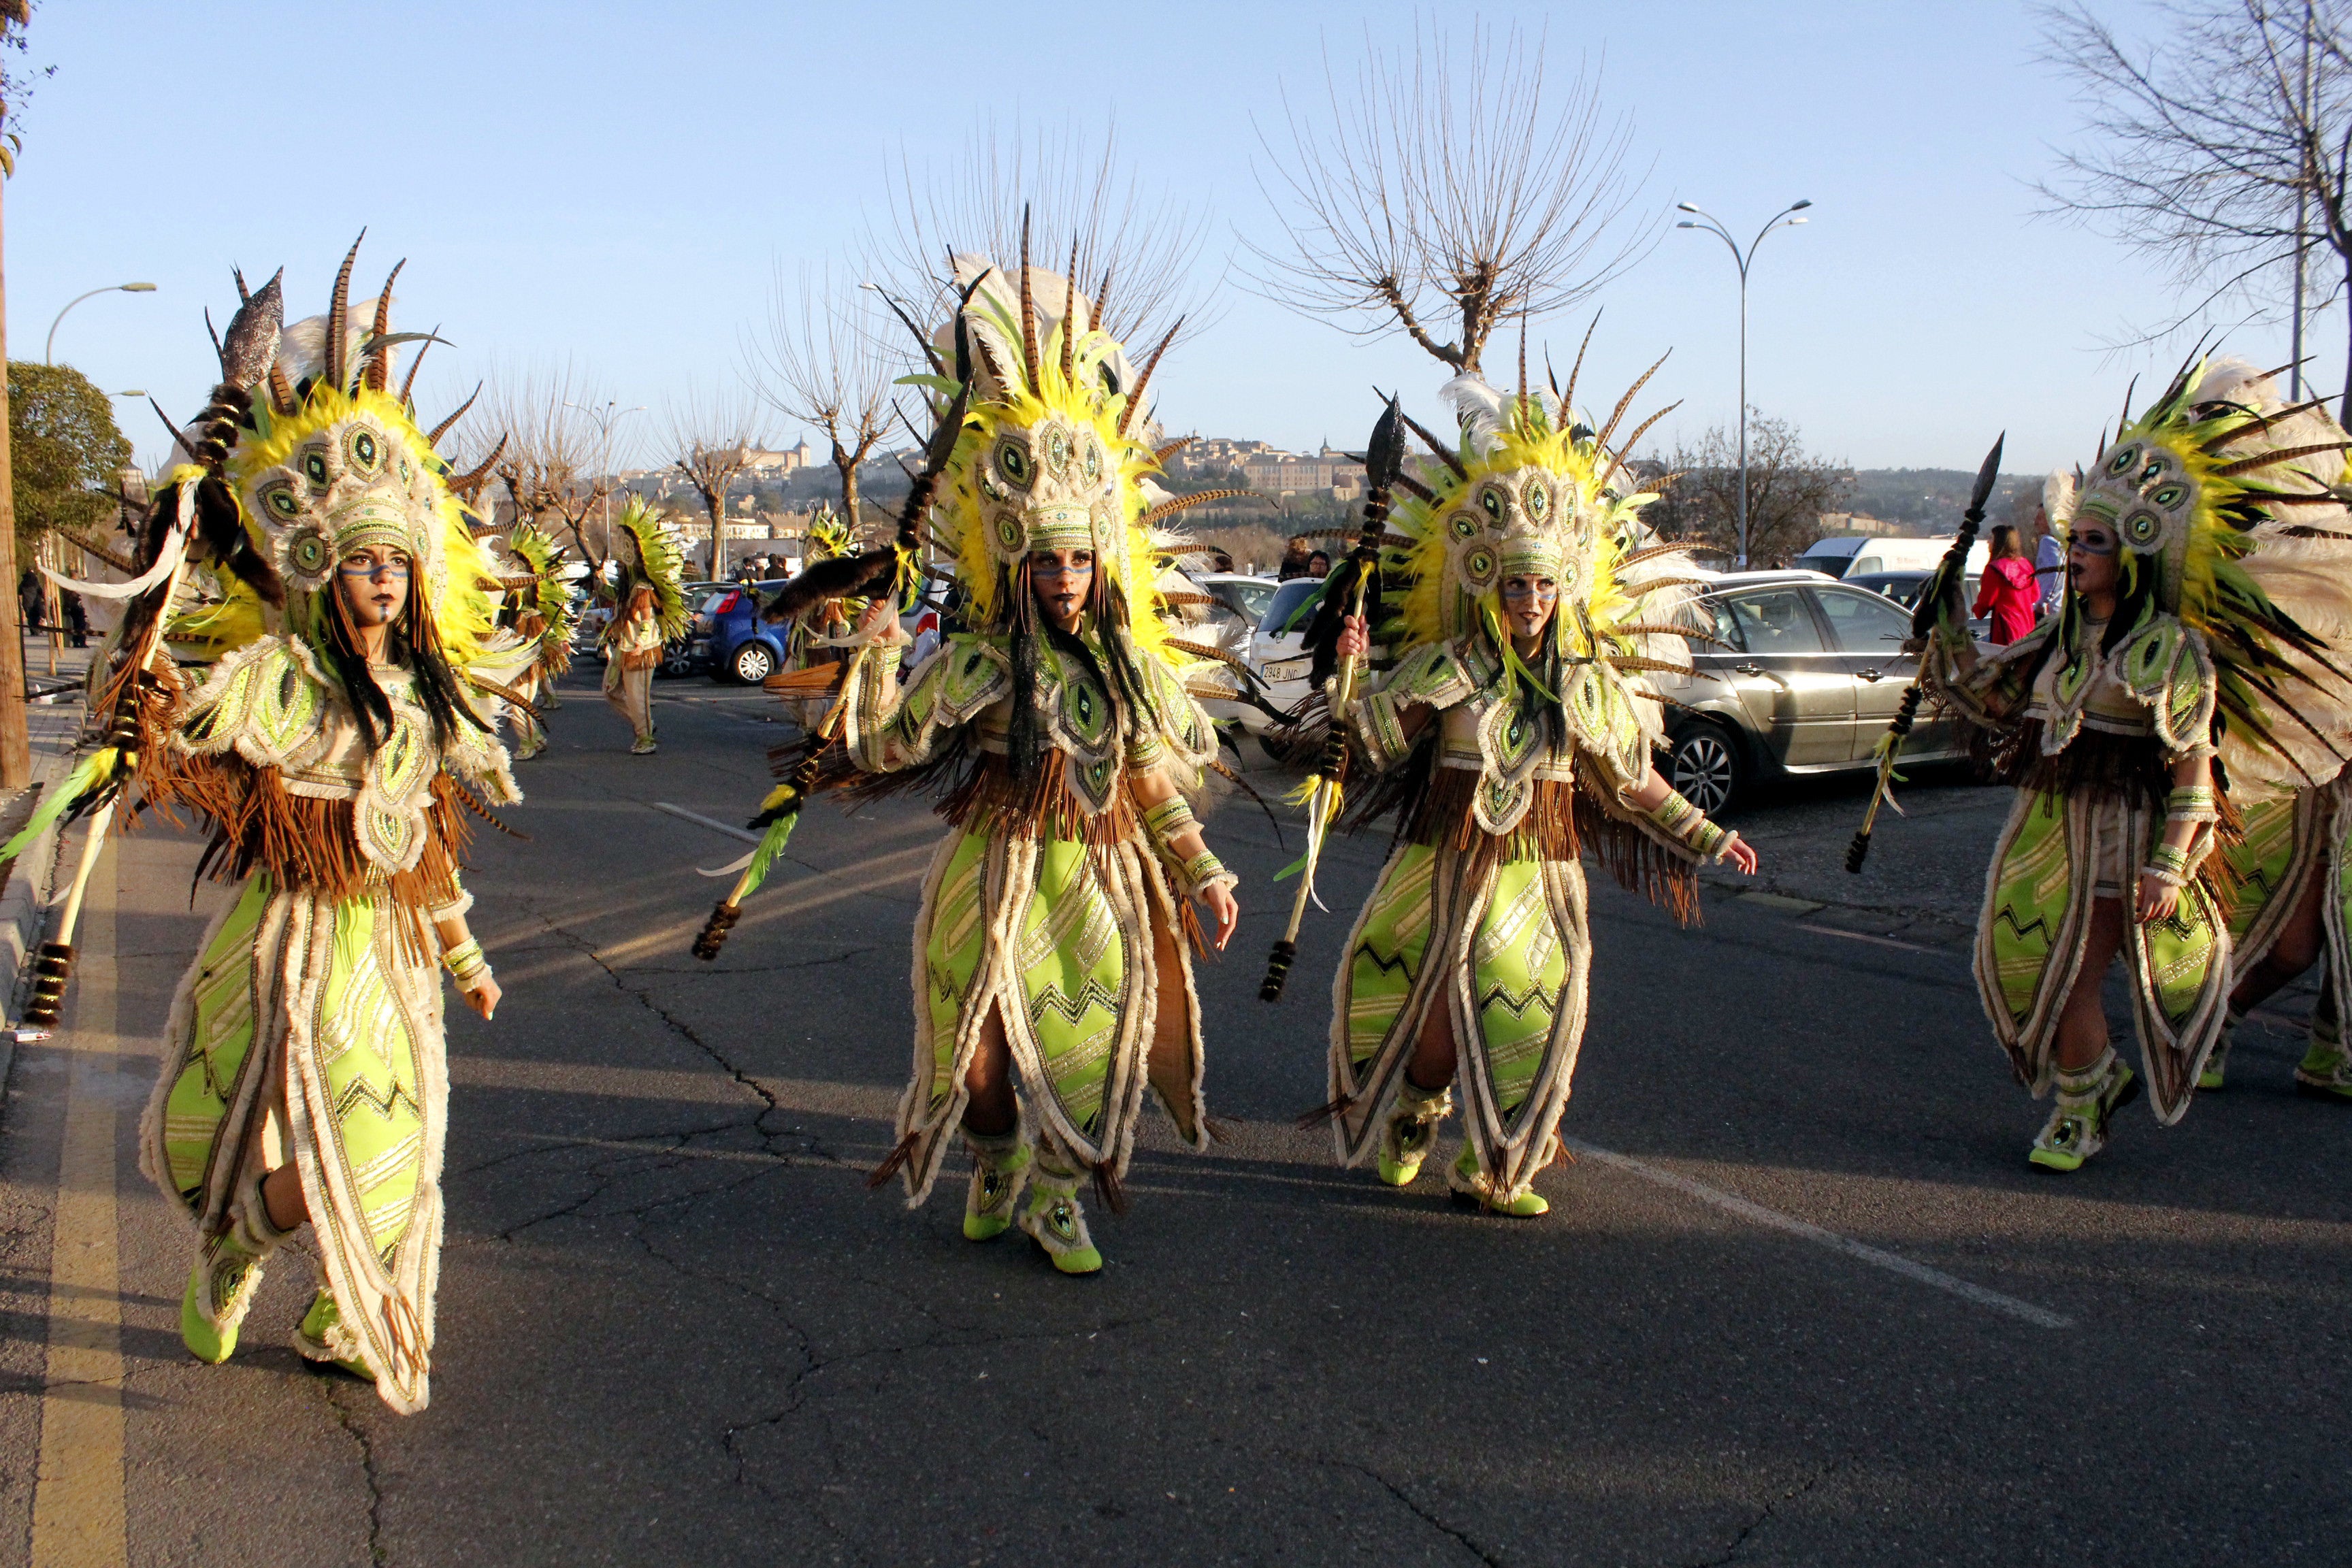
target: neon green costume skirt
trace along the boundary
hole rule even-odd
[[[1409,844],[1396,848],[1355,923],[1336,980],[1328,1065],[1338,1154],[1343,1164],[1355,1165],[1375,1144],[1431,1008],[1446,1008],[1457,1045],[1456,1078],[1470,1144],[1497,1194],[1516,1194],[1553,1158],[1553,1137],[1568,1101],[1587,1012],[1591,952],[1583,869],[1575,860],[1536,858],[1501,861],[1482,843],[1468,850]]]
[[[1125,1175],[1147,1084],[1156,1092],[1183,1141],[1199,1149],[1206,1139],[1199,1006],[1171,891],[1142,836],[1102,846],[974,826],[943,842],[928,874],[912,941],[915,1037],[911,1079],[899,1103],[898,1130],[909,1207],[925,1201],[969,1097],[965,1080],[992,1011],[1002,1017],[1010,1053],[1040,1134],[1079,1167]],[[1183,1046],[1161,1060],[1151,1049],[1160,1010],[1184,1009]]]
[[[2019,1081],[2040,1098],[2053,1087],[2057,1022],[2084,963],[2095,896],[2118,896],[2126,915],[2124,949],[2152,1110],[2162,1124],[2173,1124],[2184,1114],[2200,1072],[2223,1022],[2231,971],[2231,933],[2201,882],[2188,883],[2173,918],[2144,925],[2132,918],[2138,868],[2164,831],[2163,812],[2111,796],[2083,798],[2021,790],[1990,862],[1975,947],[1974,971],[1983,1005]]]
[[[403,1414],[425,1407],[442,1217],[439,1184],[448,1102],[439,975],[428,925],[388,899],[342,900],[277,890],[267,873],[254,875],[214,928],[175,996],[163,1069],[142,1126],[142,1169],[210,1237],[226,1230],[255,1178],[289,1161],[296,1163],[324,1268],[345,1324],[361,1336],[383,1399]]]

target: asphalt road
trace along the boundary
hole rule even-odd
[[[274,1564],[1323,1563],[1443,1564],[2333,1563],[2352,1558],[2344,1309],[2352,1275],[2351,1112],[2292,1096],[2293,1031],[2247,1030],[2229,1089],[2167,1131],[2135,1107],[2110,1152],[2076,1177],[2037,1176],[2023,1158],[2042,1111],[2013,1087],[1979,1014],[1964,952],[1999,792],[1923,781],[1858,879],[1838,867],[1862,791],[1818,784],[1753,805],[1739,821],[1767,857],[1761,898],[1711,885],[1703,929],[1685,931],[1612,886],[1596,890],[1592,1021],[1567,1127],[1582,1158],[1543,1177],[1552,1215],[1518,1223],[1450,1209],[1436,1158],[1407,1194],[1343,1171],[1290,1118],[1322,1099],[1326,979],[1381,847],[1339,846],[1289,998],[1268,1009],[1255,992],[1282,913],[1266,819],[1228,803],[1209,828],[1244,880],[1242,935],[1202,975],[1213,1103],[1232,1141],[1198,1157],[1151,1124],[1126,1217],[1094,1216],[1105,1272],[1065,1280],[1019,1236],[975,1247],[959,1236],[960,1176],[919,1214],[866,1187],[908,1054],[908,931],[936,821],[909,805],[855,821],[816,813],[714,967],[686,953],[738,843],[656,806],[737,822],[763,786],[764,702],[696,682],[661,684],[661,752],[631,758],[624,725],[576,679],[508,838],[480,843],[474,919],[508,994],[496,1023],[452,1018],[448,1217],[431,1410],[403,1419],[353,1379],[307,1371],[283,1345],[310,1284],[303,1258],[281,1253],[229,1365],[194,1364],[175,1327],[189,1233],[137,1173],[132,1140],[170,992],[220,890],[188,892],[192,843],[142,833],[101,868],[67,1033],[16,1054],[0,1151],[0,1563]]]

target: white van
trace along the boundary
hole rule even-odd
[[[1929,538],[1848,536],[1820,539],[1794,561],[1793,566],[1822,572],[1836,578],[1899,571],[1933,571],[1953,542],[1953,535]],[[1970,576],[1980,576],[1989,557],[1989,543],[1981,538],[1971,547],[1966,570]]]

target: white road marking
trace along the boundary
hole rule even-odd
[[[1570,1138],[1561,1142],[1580,1159],[1589,1158],[1675,1190],[1750,1222],[1796,1236],[1858,1260],[2045,1329],[2063,1330],[2073,1326],[2071,1320],[2035,1304],[1975,1284],[1881,1248],[1874,1247],[1647,1163]]]
[[[1909,952],[1945,956],[1958,956],[1947,950],[1905,942],[1895,939],[1811,923],[1799,922],[1795,928],[1811,933],[1834,936]]]
[[[720,834],[755,846],[761,842],[761,836],[668,803],[652,802],[655,809]]]

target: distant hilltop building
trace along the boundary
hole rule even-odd
[[[782,477],[812,466],[818,460],[815,451],[808,440],[804,438],[796,447],[781,451],[753,448],[746,450],[745,471],[747,475],[767,478]]]
[[[1364,491],[1366,471],[1362,463],[1325,445],[1317,455],[1304,456],[1268,449],[1244,458],[1237,465],[1251,489],[1272,494],[1328,494],[1338,500],[1353,500]]]

